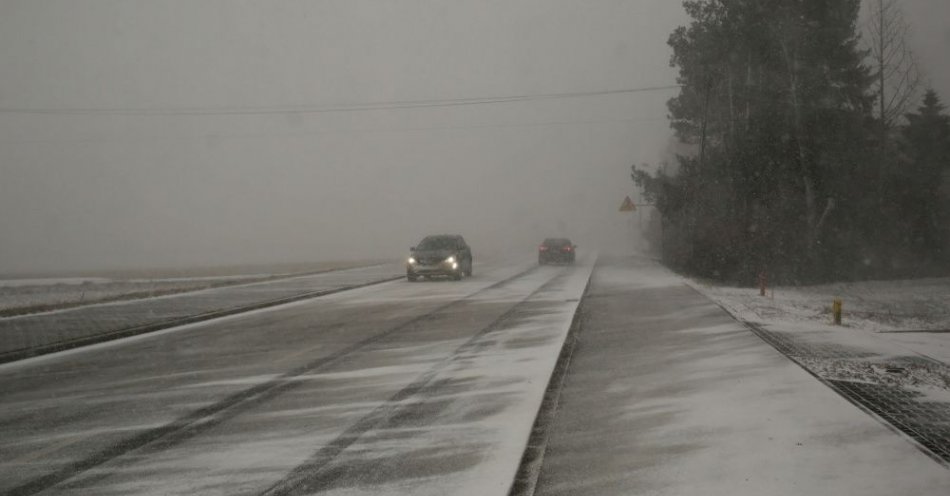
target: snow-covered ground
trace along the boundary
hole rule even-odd
[[[273,271],[242,271],[240,267],[231,273],[223,269],[202,269],[168,271],[144,277],[142,272],[125,276],[109,274],[109,277],[89,276],[61,277],[0,278],[0,316],[32,313],[107,301],[145,298],[237,284],[249,283],[290,276],[296,273],[307,273],[354,267],[379,262],[328,262],[311,264],[307,266],[275,266]],[[253,267],[253,269],[265,269],[268,267]]]
[[[32,310],[38,311],[125,298],[141,298],[209,288],[225,284],[252,282],[267,279],[268,275],[248,275],[224,278],[205,278],[191,279],[181,278],[146,280],[116,280],[100,278],[31,279],[0,280],[0,312],[13,313],[22,311],[28,313]]]
[[[31,286],[71,285],[91,284],[96,283],[107,283],[112,281],[111,279],[99,277],[66,277],[64,278],[28,278],[6,279],[0,279],[0,288]]]
[[[761,325],[770,332],[777,332],[791,343],[795,360],[816,375],[828,380],[851,381],[899,388],[917,392],[932,400],[950,403],[950,331],[950,317],[950,278],[930,278],[918,280],[874,281],[800,287],[771,287],[764,298],[757,288],[734,288],[689,281],[690,285],[712,299],[740,320]],[[832,325],[831,305],[834,298],[843,299],[843,317],[841,326]]]
[[[795,322],[818,324],[830,324],[833,298],[841,298],[843,302],[843,327],[852,329],[878,332],[916,330],[950,330],[950,278],[929,278],[915,280],[873,281],[798,287],[785,287],[769,288],[766,297],[759,296],[759,289],[715,286],[694,282],[693,285],[745,320]]]

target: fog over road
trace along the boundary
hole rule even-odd
[[[747,288],[688,289],[710,284],[851,283],[850,278],[932,276],[950,264],[950,174],[935,135],[944,121],[906,117],[911,126],[876,118],[865,99],[888,98],[857,62],[868,43],[868,7],[899,4],[908,28],[900,59],[918,61],[924,86],[950,102],[950,0],[695,0],[280,0],[0,0],[0,284],[11,297],[0,320],[0,495],[385,494],[494,496],[529,487],[541,494],[694,494],[736,496],[787,494],[950,495],[950,340],[904,333],[876,341],[873,353],[852,344],[864,339],[857,327],[821,328],[838,294],[809,292],[810,308],[778,291],[746,294]],[[473,278],[407,282],[421,238],[437,234],[462,235],[474,254]],[[933,322],[941,304],[894,298],[925,292],[915,279],[882,289],[889,305],[874,309],[853,286],[844,309],[871,319]],[[577,265],[538,265],[545,238],[570,238]],[[730,314],[726,301],[751,301],[768,316],[754,322]],[[459,244],[429,265],[465,266]],[[942,381],[936,391],[916,391],[918,376]],[[325,275],[290,268],[317,264],[341,268]],[[804,318],[783,324],[774,307]],[[950,279],[930,282],[950,296]]]
[[[944,458],[950,412],[939,397],[857,381],[824,380],[795,359],[825,353],[874,358],[866,349],[815,344],[775,327],[753,329],[686,284],[686,280],[642,256],[616,258],[581,252],[576,265],[542,266],[527,258],[476,262],[473,278],[411,282],[402,279],[0,365],[0,495],[234,494],[239,495],[361,494],[466,495],[698,493],[745,495],[819,493],[831,487],[836,494],[945,494],[950,478]],[[336,282],[365,280],[368,268],[332,273]],[[878,349],[882,356],[922,359],[899,345]],[[842,393],[841,385],[875,392],[863,400]],[[788,354],[789,343],[800,344],[796,355]],[[781,334],[783,347],[769,340]]]

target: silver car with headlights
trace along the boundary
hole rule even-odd
[[[458,280],[465,276],[471,276],[473,260],[471,250],[461,235],[431,235],[426,237],[415,246],[410,249],[410,255],[406,264],[407,278],[411,283],[421,277],[425,278],[443,276]]]

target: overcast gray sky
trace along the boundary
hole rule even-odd
[[[477,250],[530,249],[545,235],[567,235],[583,246],[618,243],[630,235],[629,218],[616,211],[624,195],[633,193],[629,164],[658,161],[670,144],[665,104],[672,90],[459,106],[331,112],[317,111],[331,106],[636,89],[673,84],[666,39],[674,27],[687,21],[677,0],[428,0],[247,1],[229,0],[0,0],[0,108],[92,110],[73,114],[0,113],[0,272],[278,262],[403,255],[409,245],[430,232],[460,232]],[[915,24],[914,41],[929,80],[945,99],[950,99],[948,2],[941,0],[905,1],[908,19]],[[140,114],[170,109],[187,115]]]

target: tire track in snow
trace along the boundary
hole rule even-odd
[[[319,358],[285,373],[273,379],[227,396],[211,405],[204,407],[162,426],[147,430],[64,466],[57,470],[14,487],[7,493],[11,496],[26,496],[36,494],[62,483],[136,450],[147,449],[153,452],[167,449],[194,437],[259,404],[300,386],[302,381],[295,380],[300,376],[316,372],[341,361],[350,355],[391,335],[431,318],[435,315],[478,295],[505,285],[537,270],[537,266],[532,266],[509,277],[442,305],[428,312],[363,339],[335,353]],[[109,477],[110,472],[104,472],[93,479]]]

